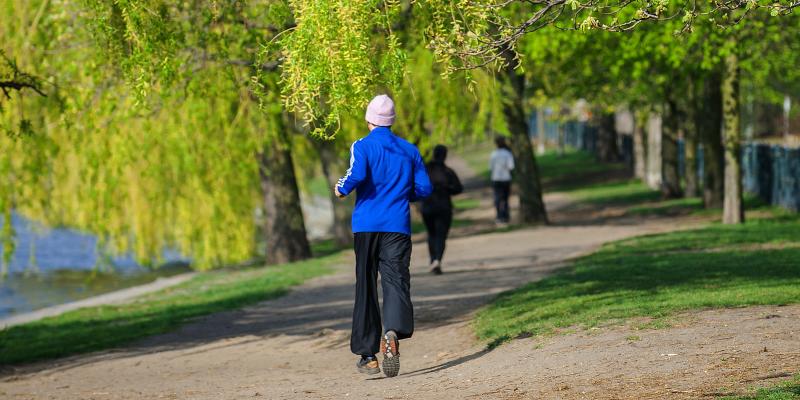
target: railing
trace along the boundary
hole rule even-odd
[[[744,144],[742,152],[742,169],[744,190],[757,196],[769,204],[780,206],[793,211],[800,211],[800,148],[754,142]],[[597,138],[597,129],[580,121],[569,121],[562,125],[548,121],[545,125],[545,140],[549,146],[558,146],[559,129],[563,128],[564,145],[592,153],[596,152]],[[633,141],[630,135],[620,135],[618,143],[622,161],[633,167]],[[698,181],[702,185],[703,175],[703,149],[699,146],[697,153]],[[679,165],[681,177],[685,174],[684,144],[682,139],[679,143]],[[532,129],[532,137],[537,138],[536,131]]]

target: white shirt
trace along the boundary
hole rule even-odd
[[[489,167],[491,171],[491,181],[511,181],[511,171],[515,168],[513,154],[507,149],[500,148],[493,151],[491,154],[489,162]]]

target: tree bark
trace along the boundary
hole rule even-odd
[[[684,127],[684,159],[685,169],[684,173],[685,179],[685,185],[684,198],[698,197],[700,180],[699,181],[697,158],[698,139],[699,135],[698,132],[699,128],[696,124],[698,111],[695,86],[697,81],[693,78],[689,78],[689,87],[688,94],[689,98],[688,107],[686,107],[686,115]]]
[[[699,190],[699,185],[697,159],[697,134],[696,129],[694,126],[684,131],[685,164],[685,186],[684,197],[697,197]]]
[[[660,189],[662,180],[661,144],[662,138],[662,117],[657,113],[654,112],[649,115],[647,122],[647,177],[646,182],[649,187],[656,190]]]
[[[352,242],[351,220],[354,196],[349,196],[345,199],[341,199],[337,198],[331,189],[329,192],[332,204],[334,220],[331,232],[333,236],[334,243],[339,247],[349,246]],[[331,188],[337,183],[339,177],[338,173],[343,173],[347,167],[346,158],[341,157],[337,157],[336,145],[336,141],[315,141],[320,158],[323,174],[330,188]]]
[[[538,138],[537,149],[537,153],[541,155],[545,153],[546,149],[545,119],[545,115],[544,111],[543,106],[537,107],[537,134]]]
[[[739,103],[739,64],[737,55],[733,52],[726,56],[724,64],[725,68],[725,73],[721,90],[724,125],[725,165],[725,179],[723,213],[723,224],[738,224],[744,222],[744,211],[742,199],[741,152],[740,114]]]
[[[599,161],[606,162],[615,162],[620,160],[620,155],[617,143],[617,132],[615,126],[615,117],[613,113],[597,111],[594,123],[597,127],[598,131],[597,150],[597,157]]]
[[[703,200],[705,208],[719,208],[723,206],[724,153],[722,145],[721,130],[722,116],[721,75],[720,71],[715,71],[704,81],[701,94],[698,98],[697,106],[698,110],[695,121],[703,148],[704,169],[703,174]]]
[[[636,112],[634,119],[633,141],[634,161],[634,173],[635,177],[644,181],[646,180],[646,163],[647,159],[646,146],[646,133],[645,126],[647,119],[646,113],[640,112]]]
[[[520,222],[524,224],[539,224],[548,222],[545,206],[542,196],[542,190],[539,172],[529,134],[528,122],[523,105],[525,90],[525,77],[516,70],[518,63],[509,49],[503,53],[507,64],[505,68],[506,92],[503,110],[507,125],[511,135],[511,149],[515,159],[514,179],[519,190],[520,206]]]
[[[680,116],[676,103],[668,94],[668,98],[664,108],[664,113],[661,148],[662,162],[662,177],[661,190],[663,198],[677,198],[682,197],[683,193],[680,185],[678,139],[679,134]]]
[[[277,139],[272,139],[264,148],[263,152],[258,156],[265,215],[264,230],[266,241],[266,264],[279,264],[301,260],[311,257],[310,245],[307,238],[291,153],[288,144]]]

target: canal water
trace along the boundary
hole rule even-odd
[[[16,249],[9,266],[9,273],[4,279],[0,279],[0,319],[50,306],[78,300],[125,288],[152,282],[158,278],[188,272],[187,260],[168,250],[164,255],[165,265],[155,269],[142,268],[130,257],[113,258],[109,266],[96,251],[96,238],[89,234],[69,229],[49,229],[18,214],[12,214],[12,221],[15,232]],[[301,203],[309,239],[313,240],[327,237],[332,227],[333,213],[330,200],[327,196],[301,194]]]
[[[189,271],[187,263],[176,254],[168,252],[164,256],[168,266],[153,270],[139,266],[131,257],[118,257],[100,263],[105,257],[98,256],[96,248],[97,238],[91,235],[70,229],[48,229],[17,214],[12,214],[16,248],[8,268],[8,275],[0,281],[0,319],[50,306],[86,298],[116,290],[151,282],[161,276],[170,276]]]

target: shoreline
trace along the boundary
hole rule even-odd
[[[196,272],[189,272],[167,277],[161,277],[149,283],[118,290],[76,301],[65,303],[15,315],[0,319],[0,330],[23,324],[40,320],[44,318],[57,316],[67,312],[82,308],[104,305],[124,303],[142,295],[150,293],[186,282],[197,274]]]

